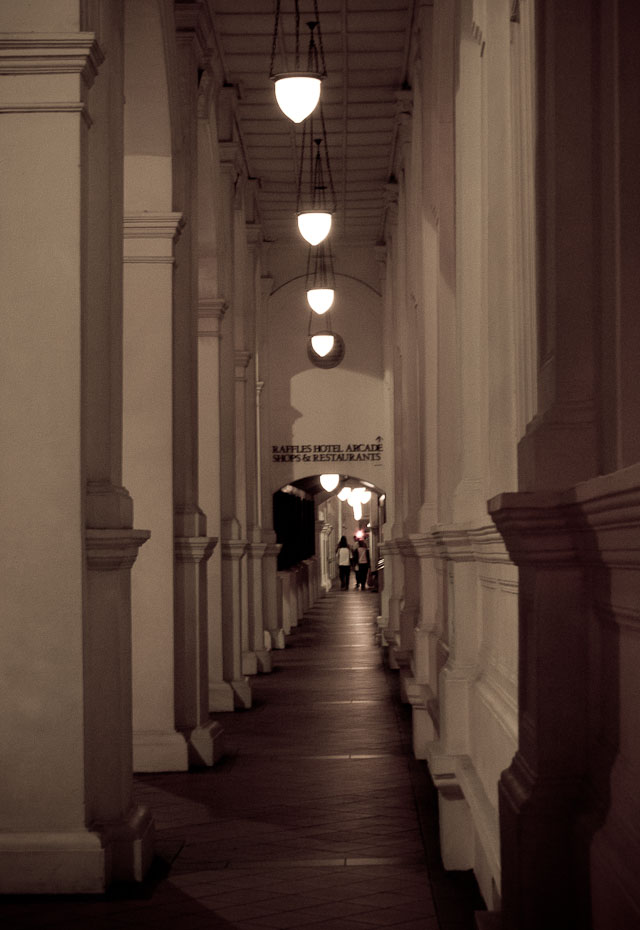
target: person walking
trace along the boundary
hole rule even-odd
[[[368,548],[364,539],[360,539],[355,550],[356,574],[356,590],[359,586],[362,592],[366,587],[366,583],[370,565],[370,557]]]
[[[336,549],[338,560],[339,574],[342,590],[347,590],[349,585],[351,562],[351,550],[344,535],[343,535],[340,540]]]

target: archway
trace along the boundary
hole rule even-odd
[[[370,554],[371,574],[371,587],[378,588],[382,568],[379,550],[381,528],[386,520],[386,493],[384,489],[356,475],[342,473],[337,475],[337,485],[329,492],[323,487],[320,474],[304,477],[283,486],[273,494],[273,519],[277,540],[281,547],[277,569],[284,571],[310,558],[315,558],[320,576],[320,585],[325,592],[334,585],[338,576],[336,549],[339,541],[343,535],[352,549],[361,538],[366,542]]]

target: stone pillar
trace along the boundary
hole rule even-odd
[[[250,351],[235,349],[235,430],[234,462],[236,498],[234,511],[240,525],[242,535],[245,540],[245,552],[248,545],[246,536],[248,529],[247,496],[247,425],[246,421],[247,387],[247,369],[252,357]],[[251,646],[251,639],[249,627],[249,599],[248,558],[241,565],[241,595],[240,608],[242,663],[243,675],[255,675],[258,670],[258,662]],[[237,311],[242,311],[238,300]]]
[[[188,752],[184,738],[175,728],[174,661],[174,580],[172,402],[173,246],[183,226],[181,214],[146,213],[124,217],[124,472],[127,485],[135,497],[138,515],[151,530],[152,538],[141,555],[132,585],[134,769],[141,772],[187,770]]]
[[[471,751],[470,734],[470,703],[476,671],[476,646],[478,633],[476,623],[477,580],[473,552],[468,533],[463,527],[448,527],[438,526],[433,532],[444,570],[441,592],[442,604],[443,642],[448,652],[447,660],[439,675],[438,694],[439,722],[439,742],[428,747],[427,757],[434,782],[439,792],[439,817],[443,863],[446,869],[467,869],[473,866],[473,849],[469,841],[472,825],[468,802],[465,798],[456,774],[457,757],[469,755]]]
[[[574,21],[572,4],[543,0],[535,5],[537,118],[536,211],[538,246],[538,397],[537,412],[518,448],[519,488],[525,490],[563,488],[596,474],[600,470],[597,413],[595,399],[605,366],[597,365],[597,347],[607,331],[601,328],[599,235],[603,193],[599,182],[594,181],[596,168],[602,157],[599,127],[596,121],[598,102],[594,77],[602,53],[598,45],[599,2],[591,0]]]
[[[418,561],[417,565],[419,588],[419,614],[414,631],[412,674],[413,680],[406,683],[406,696],[412,707],[413,750],[416,758],[427,759],[427,745],[437,739],[439,725],[438,716],[439,641],[441,633],[437,601],[438,581],[435,561],[437,553],[434,541],[430,536],[418,534],[409,537]]]
[[[270,652],[271,640],[265,637],[263,601],[263,577],[264,559],[267,546],[264,542],[255,542],[249,541],[247,548],[248,618],[248,645],[256,660],[257,671],[262,673],[271,672],[272,664]]]
[[[272,648],[279,649],[285,649],[285,636],[282,619],[282,599],[279,593],[280,587],[278,583],[277,558],[281,548],[281,544],[277,544],[275,532],[263,530],[263,539],[266,543],[263,558],[263,607],[264,627]]]
[[[206,517],[199,506],[198,403],[198,113],[197,109],[199,74],[207,49],[203,42],[203,31],[208,25],[206,6],[176,4],[177,56],[179,111],[175,115],[182,144],[173,159],[174,199],[182,206],[187,220],[184,232],[176,246],[176,263],[174,275],[173,346],[173,470],[175,559],[174,638],[176,721],[181,733],[188,734],[190,758],[200,764],[212,764],[218,756],[219,725],[209,721],[206,713],[208,685],[202,684],[207,672],[207,639],[208,613],[205,560],[210,556],[215,540],[207,534]]]
[[[100,34],[71,31],[81,4],[54,2],[46,7],[50,32],[42,33],[37,13],[21,5],[2,10],[6,33],[0,52],[0,155],[5,179],[1,209],[8,234],[3,243],[3,337],[0,349],[3,390],[0,395],[0,415],[5,440],[0,471],[4,499],[0,559],[2,578],[0,643],[4,672],[0,737],[4,748],[0,817],[0,892],[5,893],[101,893],[113,879],[142,880],[153,853],[153,824],[147,811],[135,805],[132,797],[130,572],[139,548],[149,533],[132,529],[133,503],[121,484],[121,376],[122,82],[121,9],[103,9]],[[99,39],[110,52],[105,60]]]
[[[236,520],[222,521],[222,613],[224,678],[231,686],[234,696],[234,707],[245,709],[251,707],[252,699],[250,684],[243,671],[242,632],[240,621],[242,605],[242,590],[241,561],[246,553],[247,542],[240,538],[239,526]]]
[[[504,494],[490,501],[490,511],[515,563],[520,567],[520,629],[519,746],[511,766],[503,774],[500,785],[503,926],[520,930],[582,926],[576,908],[576,882],[584,879],[575,868],[575,822],[584,797],[588,747],[587,724],[589,671],[587,658],[589,645],[584,604],[585,580],[577,543],[580,520],[571,512],[571,494]]]
[[[196,765],[213,765],[223,754],[222,729],[219,724],[209,719],[208,638],[207,609],[207,562],[217,542],[215,538],[200,535],[190,538],[176,536],[175,545],[176,568],[184,573],[187,583],[176,587],[176,614],[190,622],[183,622],[176,631],[174,647],[176,711],[176,727],[184,735],[189,747],[189,763]]]
[[[220,535],[220,428],[219,419],[220,397],[220,328],[227,306],[222,298],[201,299],[199,303],[198,343],[199,427],[199,471],[200,497],[204,509],[215,522],[211,528]],[[209,707],[211,711],[233,711],[235,702],[233,687],[224,677],[222,611],[222,575],[220,545],[207,562],[209,689]]]

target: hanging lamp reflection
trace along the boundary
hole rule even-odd
[[[333,349],[334,343],[334,335],[329,331],[322,331],[311,336],[311,342],[314,350],[320,357],[324,357]]]

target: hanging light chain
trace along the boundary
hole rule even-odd
[[[326,67],[323,46],[321,28],[318,7],[318,0],[314,0],[314,12],[318,37],[319,59],[320,63],[319,72],[323,77],[326,76]]]
[[[276,0],[276,6],[272,44],[269,76],[273,77],[275,72],[274,67],[278,35],[280,12],[280,0]]]

